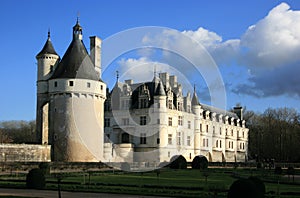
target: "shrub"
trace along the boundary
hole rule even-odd
[[[259,194],[254,183],[251,180],[247,179],[240,179],[233,182],[233,183],[230,187],[227,197],[230,198],[242,198],[240,197],[247,198],[259,198]]]
[[[26,177],[26,187],[32,189],[44,189],[46,184],[45,176],[43,170],[36,168],[31,170],[30,170]]]
[[[170,168],[175,169],[186,169],[187,167],[187,162],[185,158],[181,155],[177,156],[175,156],[171,158]]]
[[[203,170],[208,168],[208,161],[206,157],[204,156],[197,156],[193,159],[192,164],[192,168],[195,169],[199,169]]]
[[[287,172],[288,175],[294,175],[295,173],[295,171],[293,167],[288,167]]]

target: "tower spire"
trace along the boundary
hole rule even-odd
[[[48,40],[50,40],[50,28],[48,28]]]

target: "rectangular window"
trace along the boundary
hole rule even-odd
[[[222,148],[222,140],[220,140],[219,145],[220,143],[220,148]]]
[[[90,88],[91,87],[91,83],[89,82],[87,82],[87,88]]]
[[[157,138],[157,144],[160,144],[160,138]]]
[[[140,125],[146,125],[147,119],[146,121],[146,116],[141,116],[140,119]]]
[[[172,100],[168,100],[168,108],[171,109],[172,109],[173,103],[172,105]]]
[[[182,116],[178,116],[178,125],[181,126],[183,125],[183,117]]]
[[[110,118],[105,118],[104,121],[104,127],[110,127]]]
[[[191,121],[188,121],[188,129],[191,129]]]
[[[168,144],[171,145],[172,145],[172,134],[168,134]]]
[[[140,136],[140,144],[146,144],[146,133],[141,133]]]
[[[206,139],[206,147],[208,147],[208,139]]]
[[[200,132],[202,132],[202,124],[200,124]]]
[[[157,106],[157,108],[160,108],[160,103],[158,101]]]
[[[69,86],[74,86],[74,81],[69,81]]]
[[[57,87],[57,81],[54,82],[54,87]]]
[[[143,99],[145,98],[141,99],[140,100],[140,108],[147,108],[147,99]]]
[[[172,126],[172,117],[169,117],[168,120],[168,126]]]
[[[187,136],[187,146],[191,146],[191,137],[189,136]]]
[[[206,130],[207,134],[209,131],[209,127],[210,126],[206,125]]]
[[[181,132],[177,132],[177,145],[181,145]]]
[[[157,119],[157,124],[160,124],[160,119]]]
[[[100,85],[100,90],[103,90],[103,85]]]
[[[124,118],[122,119],[123,125],[129,125],[129,118]]]
[[[206,145],[206,140],[207,139],[203,138],[203,144],[202,144],[204,148]]]

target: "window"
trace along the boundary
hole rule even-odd
[[[183,110],[183,106],[182,102],[178,102],[178,110],[181,111]]]
[[[216,140],[216,146],[218,149],[218,140]]]
[[[129,118],[124,118],[122,119],[123,125],[129,125]]]
[[[90,88],[91,87],[91,83],[89,82],[87,82],[87,88]]]
[[[54,82],[54,87],[57,87],[57,81]]]
[[[222,148],[222,140],[219,140],[220,148]]]
[[[74,86],[74,81],[69,81],[69,86]]]
[[[187,146],[191,146],[191,137],[189,136],[187,136]]]
[[[181,132],[177,132],[177,145],[181,145]]]
[[[147,99],[143,98],[141,99],[140,100],[140,108],[147,108]]]
[[[146,133],[141,133],[140,136],[140,144],[146,144]]]
[[[181,126],[183,125],[183,120],[182,116],[178,116],[178,125]]]
[[[100,85],[100,90],[103,90],[103,85]]]
[[[171,145],[172,145],[172,134],[168,134],[168,144]]]
[[[222,134],[222,128],[220,126],[219,130],[221,136]]]
[[[207,139],[203,138],[203,147],[207,146],[206,145],[206,140]]]
[[[122,133],[121,140],[122,143],[129,143],[129,134],[127,133]]]
[[[160,124],[160,119],[157,119],[157,124]]]
[[[172,106],[172,100],[168,100],[168,108],[171,109],[172,109],[173,104]]]
[[[228,135],[228,129],[226,127],[225,132],[226,130],[226,135]]]
[[[140,125],[146,125],[146,116],[141,116],[140,119]]]
[[[213,126],[213,134],[215,134],[215,126]]]
[[[168,151],[168,157],[170,157],[170,151]]]
[[[200,124],[200,132],[202,132],[202,124]]]
[[[210,126],[206,125],[206,130],[207,134],[209,131],[209,127]]]
[[[168,125],[171,126],[172,126],[172,117],[169,117],[168,120]]]
[[[206,147],[208,147],[208,139],[206,139]]]
[[[104,121],[104,127],[110,127],[110,118],[105,118]]]
[[[233,128],[231,131],[231,136],[233,136]]]
[[[188,121],[188,129],[191,129],[191,121]]]
[[[157,138],[157,144],[160,144],[160,138]]]

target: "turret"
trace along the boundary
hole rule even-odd
[[[50,38],[50,31],[48,31],[48,37],[46,42],[44,46],[40,52],[36,55],[36,58],[38,62],[37,65],[38,63],[37,81],[42,81],[47,80],[50,76],[52,72],[55,68],[60,59],[59,55],[55,51]]]

